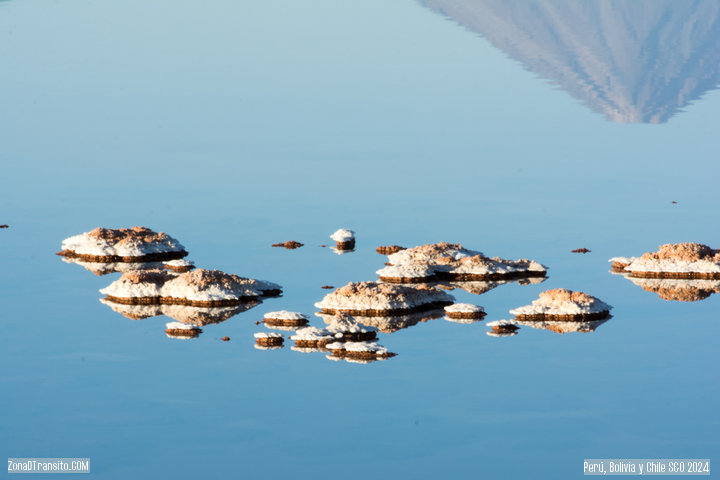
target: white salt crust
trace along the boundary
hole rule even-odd
[[[407,249],[388,255],[388,262],[396,265],[407,264],[415,262],[420,263],[436,263],[440,258],[449,257],[455,260],[476,255],[484,255],[480,252],[467,249],[457,245],[449,245],[440,252],[432,252],[423,251],[421,246]]]
[[[345,229],[339,229],[329,237],[336,242],[345,243],[355,239],[355,233],[353,230]]]
[[[326,328],[326,330],[332,334],[355,333],[366,333],[374,331],[377,331],[377,328],[371,327],[366,327],[356,321],[348,315],[339,314],[333,317]]]
[[[263,317],[266,319],[291,320],[306,320],[309,318],[308,316],[298,312],[290,312],[292,311],[280,310],[282,311],[277,311],[265,313]]]
[[[174,259],[176,260],[172,260],[163,262],[165,265],[173,267],[190,267],[195,265],[192,261],[184,259]]]
[[[326,329],[322,329],[315,327],[309,326],[311,327],[305,327],[297,330],[295,335],[290,336],[290,340],[297,341],[299,340],[304,341],[313,341],[326,340],[335,338],[336,332],[332,333]]]
[[[258,339],[263,338],[283,338],[283,335],[278,333],[268,332],[259,332],[254,334],[254,338]]]
[[[614,257],[610,259],[609,258],[608,262],[613,263],[630,264],[636,260],[637,260],[637,257]]]
[[[334,342],[327,345],[325,348],[329,350],[344,350],[350,352],[365,352],[374,353],[377,355],[383,355],[388,353],[388,349],[373,342]]]
[[[105,256],[114,255],[126,257],[137,257],[157,253],[179,252],[185,249],[176,239],[168,236],[165,241],[150,243],[128,240],[124,241],[120,244],[106,240],[89,236],[90,231],[85,233],[67,238],[62,243],[62,249],[72,251],[78,254],[84,255]]]
[[[435,275],[435,270],[426,264],[416,262],[412,263],[388,266],[376,271],[376,274],[381,277],[390,278],[428,278]]]
[[[503,319],[501,320],[492,321],[485,324],[489,327],[504,327],[516,325],[519,322],[512,320]]]
[[[146,282],[136,283],[129,280],[125,276],[121,276],[120,278],[104,288],[99,290],[102,294],[123,298],[139,298],[158,297],[162,296],[162,290],[164,283],[160,282]],[[168,281],[172,278],[172,273],[162,270],[151,270],[150,272],[154,272],[163,277]]]
[[[171,329],[190,330],[197,330],[197,327],[190,325],[178,322],[168,322],[170,323],[166,323],[166,329]]]
[[[397,294],[373,294],[370,290],[361,295],[349,296],[334,295],[334,292],[326,295],[322,301],[315,303],[316,307],[322,309],[345,310],[387,310],[414,309],[430,303],[441,302],[453,302],[455,298],[445,292],[434,289],[421,290],[408,286],[396,286]],[[378,284],[374,282],[361,282],[371,289]]]
[[[265,350],[276,350],[284,348],[283,345],[266,346],[255,343],[253,345],[255,349],[267,351]]]
[[[451,313],[477,313],[484,312],[484,308],[480,306],[472,304],[464,303],[458,303],[444,307],[444,311]]]
[[[586,314],[599,313],[611,310],[613,307],[592,296],[590,301],[581,303],[577,302],[569,301],[549,303],[542,298],[535,300],[529,305],[510,310],[510,314],[517,315],[581,315]]]
[[[690,261],[674,260],[661,260],[637,258],[625,268],[625,271],[632,272],[674,273],[709,273],[716,274],[720,273],[720,263],[713,262],[706,260]]]

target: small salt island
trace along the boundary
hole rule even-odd
[[[367,360],[381,358],[389,358],[397,355],[390,352],[384,347],[372,342],[332,342],[324,347],[331,351],[332,355],[336,357],[345,357],[363,360]]]
[[[465,303],[458,303],[444,307],[447,318],[458,320],[460,319],[465,320],[475,320],[482,319],[486,314],[483,307],[477,305]]]
[[[614,271],[628,274],[633,277],[691,279],[720,279],[720,250],[714,249],[706,245],[698,243],[661,244],[657,252],[648,252],[639,257],[615,257],[610,260]]]
[[[195,338],[199,336],[202,331],[199,327],[191,325],[184,324],[179,322],[171,322],[166,324],[166,328],[165,332],[168,337],[173,338]]]
[[[325,296],[323,300],[314,305],[324,313],[329,314],[343,313],[360,316],[386,316],[401,315],[445,306],[453,303],[454,298],[445,292],[424,284],[420,284],[412,286],[371,282],[352,282]]]
[[[608,317],[612,307],[587,293],[559,288],[540,293],[539,298],[529,305],[510,310],[517,320],[563,320],[568,321],[602,319]]]
[[[504,320],[500,320],[489,322],[485,325],[492,328],[492,332],[498,334],[504,334],[515,333],[519,328],[516,322],[512,320],[502,319]]]
[[[308,316],[298,312],[292,312],[284,310],[279,311],[269,312],[263,315],[263,323],[271,327],[300,327],[308,324]]]
[[[355,248],[355,232],[352,230],[340,228],[329,237],[336,242],[336,246],[338,250],[351,250]]]
[[[77,258],[85,261],[106,263],[115,262],[142,262],[165,261],[183,258],[188,254],[180,243],[175,239],[162,232],[156,232],[145,227],[130,227],[132,228],[110,229],[99,227],[85,233],[67,238],[62,243],[62,249],[58,255],[70,258]]]
[[[229,306],[256,301],[262,297],[278,295],[282,291],[279,285],[269,282],[246,278],[216,270],[197,269],[179,275],[163,270],[151,270],[126,273],[107,287],[100,290],[108,300],[118,303],[135,304],[151,304],[155,303],[188,305],[204,307],[212,307]]]
[[[467,249],[461,245],[441,242],[402,250],[388,255],[388,266],[376,272],[381,281],[392,283],[416,283],[440,280],[458,280],[463,281],[508,279],[530,277],[544,277],[547,273],[547,268],[537,262],[528,259],[510,260],[494,257],[487,257],[483,253]]]
[[[278,347],[282,346],[284,342],[284,338],[282,334],[276,333],[261,332],[254,334],[255,341],[258,346],[265,347]]]

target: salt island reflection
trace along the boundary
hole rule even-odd
[[[487,39],[491,44],[538,76],[551,82],[612,122],[657,124],[666,122],[684,108],[720,83],[720,3],[713,0],[682,2],[671,0],[605,0],[570,2],[543,0],[419,0],[421,4]]]

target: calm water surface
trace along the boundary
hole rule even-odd
[[[346,478],[578,478],[585,458],[718,458],[720,421],[717,336],[720,332],[720,294],[692,302],[667,301],[608,271],[610,256],[642,254],[663,243],[693,241],[719,246],[718,195],[720,10],[715,1],[578,2],[572,7],[544,1],[319,1],[315,2],[65,1],[0,1],[1,108],[0,113],[0,224],[0,287],[3,333],[0,337],[0,448],[6,457],[91,457],[93,478],[323,478],[340,473]],[[545,288],[583,289],[614,306],[613,317],[593,332],[562,334],[524,327],[512,338],[490,338],[483,322],[465,326],[436,318],[379,338],[398,357],[367,365],[328,361],[323,354],[255,350],[251,334],[268,329],[255,323],[268,311],[287,309],[313,314],[326,286],[371,279],[386,259],[373,251],[380,244],[416,245],[439,241],[457,242],[495,257],[536,259],[549,267],[549,279],[536,285],[505,284],[479,296],[455,289],[455,299],[484,305],[490,320],[509,318],[508,310],[531,302]],[[192,341],[170,340],[163,332],[167,316],[131,321],[99,302],[99,292],[118,275],[97,276],[54,255],[64,238],[95,228],[145,225],[180,239],[197,265],[281,283],[286,293],[214,326]],[[342,256],[319,246],[340,226],[357,230],[357,251]],[[269,247],[271,243],[294,239],[307,244],[294,252]],[[580,246],[593,250],[584,256],[569,251]]]

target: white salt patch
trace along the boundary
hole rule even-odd
[[[254,337],[258,339],[263,338],[283,338],[283,335],[278,333],[270,332],[259,332],[254,334]]]
[[[176,260],[172,260],[163,262],[165,265],[173,267],[187,267],[194,266],[194,263],[191,261],[183,259],[174,259]]]
[[[510,310],[510,314],[517,315],[579,315],[606,312],[612,310],[611,306],[592,296],[588,302],[576,302],[569,300],[561,302],[549,302],[543,298],[535,300],[529,305]]]
[[[373,282],[363,282],[371,289],[360,294],[351,296],[330,294],[326,295],[322,301],[315,303],[316,307],[322,309],[345,310],[384,310],[413,309],[430,303],[441,302],[453,302],[455,298],[445,292],[434,289],[417,289],[407,286],[396,286],[395,293],[373,293]]]
[[[472,304],[464,303],[458,303],[444,307],[444,311],[451,313],[477,313],[484,312],[484,308],[480,306]]]
[[[333,338],[334,334],[325,329],[321,329],[316,327],[303,327],[305,328],[298,329],[294,335],[290,337],[291,340],[296,341],[300,340],[307,341],[316,341],[330,339],[328,338]]]
[[[492,321],[485,324],[489,327],[506,327],[510,326],[517,325],[517,321],[512,320],[503,319],[501,320]]]
[[[410,263],[408,264],[394,265],[386,267],[376,271],[376,274],[381,277],[390,278],[428,278],[435,275],[435,270],[426,264],[422,263]]]
[[[339,229],[330,236],[331,239],[337,242],[344,243],[354,240],[355,236],[355,232],[353,230],[345,229]]]
[[[671,260],[665,259],[661,260],[637,258],[625,268],[626,271],[633,272],[677,273],[711,273],[716,274],[720,273],[720,263],[704,260],[693,261],[675,260]]]
[[[292,312],[284,310],[280,310],[282,311],[277,311],[265,313],[263,318],[267,319],[290,320],[306,320],[309,318],[308,316],[298,312]]]
[[[171,329],[190,330],[197,330],[197,327],[178,322],[168,322],[170,323],[166,323],[166,329]]]
[[[471,324],[476,323],[481,320],[477,319],[458,319],[449,317],[445,316],[447,317],[443,317],[445,321],[461,324]]]
[[[506,332],[502,333],[490,331],[485,332],[488,336],[495,337],[508,337],[517,335],[518,333],[514,331],[512,332]]]
[[[230,286],[226,286],[219,284],[211,284],[200,290],[197,285],[188,284],[181,275],[180,276],[164,284],[160,296],[168,298],[174,298],[185,299],[193,301],[210,301],[233,300],[243,297],[260,297],[262,293],[257,281],[250,279],[245,279]]]

